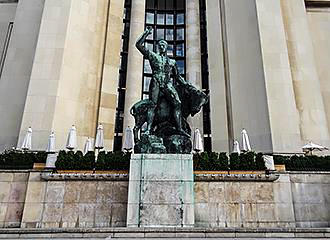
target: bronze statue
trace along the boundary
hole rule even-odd
[[[144,45],[148,35],[152,33],[152,28],[148,27],[136,42],[137,49],[143,54],[145,58],[149,60],[153,75],[149,89],[149,99],[143,100],[135,104],[131,109],[131,113],[135,118],[134,134],[136,143],[135,152],[148,153],[159,153],[163,152],[174,153],[191,153],[191,130],[186,120],[189,115],[195,115],[208,100],[208,97],[202,92],[184,80],[180,74],[175,60],[171,59],[167,56],[167,49],[168,45],[165,40],[158,41],[158,53],[148,50]],[[140,140],[138,134],[142,126],[146,122],[147,124],[146,131],[142,134]]]

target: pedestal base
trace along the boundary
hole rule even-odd
[[[127,227],[194,227],[194,198],[193,165],[193,156],[190,154],[133,154],[131,158],[130,167],[128,200]]]

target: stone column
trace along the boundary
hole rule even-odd
[[[129,51],[128,57],[127,74],[126,90],[125,99],[124,122],[124,133],[127,126],[134,126],[134,119],[130,113],[130,109],[137,101],[141,100],[142,88],[143,61],[143,57],[139,51],[135,48],[135,43],[138,38],[144,30],[145,14],[145,1],[139,0],[132,0],[131,14]]]
[[[202,89],[201,66],[201,60],[200,37],[200,23],[199,4],[199,0],[190,0],[186,2],[186,35],[185,33],[186,39],[186,81],[190,82],[199,89]],[[190,120],[192,132],[197,128],[199,128],[203,137],[203,113],[202,111],[197,114]]]
[[[228,151],[228,128],[227,119],[226,96],[225,76],[224,63],[223,40],[221,30],[222,31],[220,9],[220,1],[206,1],[207,30],[208,44],[209,81],[210,89],[211,126],[212,134],[212,150],[220,152],[223,151]]]
[[[304,0],[281,0],[281,7],[282,7],[288,50],[296,102],[300,117],[300,127],[302,140],[303,142],[314,141],[319,144],[328,145],[330,144],[329,137],[329,132],[327,124],[324,105],[321,93],[319,77],[318,77],[314,55],[314,51],[309,29]]]
[[[32,0],[30,1],[19,1],[17,7],[11,39],[9,45],[0,83],[0,132],[0,150],[7,149],[16,146],[23,114],[28,89],[30,82],[30,78],[34,59],[44,4],[44,0]],[[39,122],[43,122],[41,118]]]
[[[122,38],[121,40],[123,22],[124,0],[111,0],[109,3],[109,10],[107,22],[107,34],[106,39],[105,54],[104,58],[102,80],[100,94],[101,94],[100,98],[98,118],[98,122],[104,126],[105,132],[104,139],[105,137],[105,149],[112,149],[113,147],[114,134],[116,110],[117,100],[119,72],[120,66],[120,56],[121,46]]]
[[[301,145],[299,123],[299,114],[297,110],[295,99],[287,47],[286,42],[285,31],[282,16],[280,1],[276,0],[256,0],[260,38],[261,45],[266,87],[268,108],[272,142],[274,152],[294,152],[301,151]],[[286,117],[283,117],[284,113]]]

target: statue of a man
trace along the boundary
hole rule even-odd
[[[145,133],[149,135],[151,130],[155,114],[155,110],[157,106],[160,93],[164,95],[173,108],[173,112],[177,130],[181,134],[190,137],[182,128],[181,109],[181,101],[179,97],[178,93],[174,86],[173,81],[171,78],[171,72],[174,77],[180,84],[185,85],[190,85],[180,76],[177,65],[175,60],[171,59],[167,56],[167,49],[168,45],[165,40],[159,40],[158,45],[159,52],[157,53],[145,48],[144,44],[148,35],[152,33],[152,28],[149,26],[139,38],[136,43],[137,49],[149,60],[151,68],[153,73],[153,77],[150,83],[149,92],[149,98],[153,105],[147,112],[147,128]]]

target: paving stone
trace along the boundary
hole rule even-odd
[[[65,182],[59,181],[51,182],[50,180],[47,184],[47,188],[45,202],[48,203],[63,203],[65,188]]]
[[[225,182],[225,202],[228,203],[239,203],[240,201],[240,183],[236,182]]]
[[[264,203],[273,203],[274,201],[273,184],[274,183],[270,183],[266,182],[268,183],[256,183],[256,196],[257,202]]]
[[[79,203],[84,204],[91,203],[89,204],[94,203],[96,202],[96,198],[97,182],[95,181],[84,181],[83,183],[83,187],[80,188],[80,192]]]
[[[11,183],[9,182],[0,182],[0,190],[1,188],[0,195],[0,203],[2,204],[9,201],[10,192],[11,188]]]
[[[13,181],[16,182],[27,182],[29,177],[29,173],[13,173]]]
[[[23,213],[24,203],[8,203],[7,205],[7,209],[6,213],[5,222],[11,222],[20,223],[21,221],[22,215]]]
[[[224,203],[225,198],[225,194],[224,191],[225,186],[224,182],[210,182],[209,185],[209,202],[212,203]]]
[[[205,203],[209,202],[209,183],[207,182],[195,182],[194,185],[195,199],[195,203]]]
[[[25,200],[27,185],[27,183],[25,182],[12,182],[8,201],[12,203],[23,203]]]
[[[77,181],[67,181],[65,185],[65,190],[63,202],[66,203],[78,203],[80,199],[80,194],[84,194],[85,190],[84,191],[85,185],[83,182]],[[83,188],[82,186],[83,183]]]

